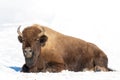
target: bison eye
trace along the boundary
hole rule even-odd
[[[35,39],[35,41],[39,41],[39,37],[38,39]]]
[[[45,35],[43,35],[39,38],[38,38],[34,40],[39,42],[41,46],[44,46],[46,41],[47,41],[48,37]]]
[[[40,39],[35,39],[35,41],[39,41],[40,43],[44,43],[46,41],[42,38]]]

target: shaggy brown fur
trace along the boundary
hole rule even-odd
[[[45,71],[54,72],[59,72],[63,70],[68,70],[77,72],[78,71],[92,70],[95,71],[107,71],[111,70],[107,67],[108,62],[108,58],[107,57],[102,50],[97,47],[97,46],[93,44],[80,39],[69,36],[64,35],[51,29],[47,27],[45,27],[38,25],[32,25],[32,26],[25,28],[22,33],[22,36],[19,36],[18,38],[21,43],[22,41],[23,47],[23,53],[26,48],[29,47],[32,49],[33,54],[31,58],[26,58],[26,55],[25,58],[25,63],[22,68],[22,72],[47,72]],[[41,32],[40,27],[43,27],[45,31],[43,36],[38,37],[39,32],[40,34]],[[40,45],[43,44],[45,45]]]

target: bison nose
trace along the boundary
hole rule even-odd
[[[33,54],[33,53],[32,49],[29,47],[24,49],[24,54],[26,58],[31,58]]]

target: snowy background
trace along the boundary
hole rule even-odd
[[[0,0],[0,79],[3,80],[56,80],[80,80],[78,79],[85,80],[119,80],[120,78],[120,49],[119,51],[120,39],[119,37],[120,33],[120,1],[118,0]],[[23,57],[21,44],[18,42],[17,37],[17,27],[22,24],[22,30],[26,26],[30,25],[35,23],[41,24],[47,26],[48,26],[53,29],[67,35],[69,35],[80,38],[89,42],[95,43],[97,45],[107,54],[109,61],[109,62],[108,66],[113,69],[117,71],[115,72],[101,72],[97,73],[93,72],[77,72],[64,71],[60,73],[21,73],[19,72],[21,68],[24,63],[24,57]]]

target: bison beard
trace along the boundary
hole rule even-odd
[[[35,54],[34,53],[33,51],[32,56],[31,58],[27,58],[25,57],[26,66],[30,68],[36,65],[37,63],[38,57],[40,57]]]
[[[26,64],[28,67],[32,67],[35,63],[34,59],[32,58],[25,58]]]
[[[81,71],[92,71],[112,71],[112,70],[108,68],[108,59],[105,53],[99,48],[95,45],[93,44],[80,39],[69,36],[64,35],[49,28],[45,27],[38,25],[32,25],[32,26],[25,28],[22,33],[19,31],[20,27],[18,28],[18,32],[19,36],[18,37],[19,41],[24,45],[23,50],[28,47],[32,47],[31,48],[34,52],[31,58],[26,58],[25,56],[25,63],[22,68],[22,72],[47,72],[45,71],[52,72],[59,72],[66,69],[70,71],[76,71],[74,72]],[[44,30],[42,29],[43,27],[44,29]],[[45,31],[45,35],[44,33]],[[48,41],[47,39],[48,37]]]

